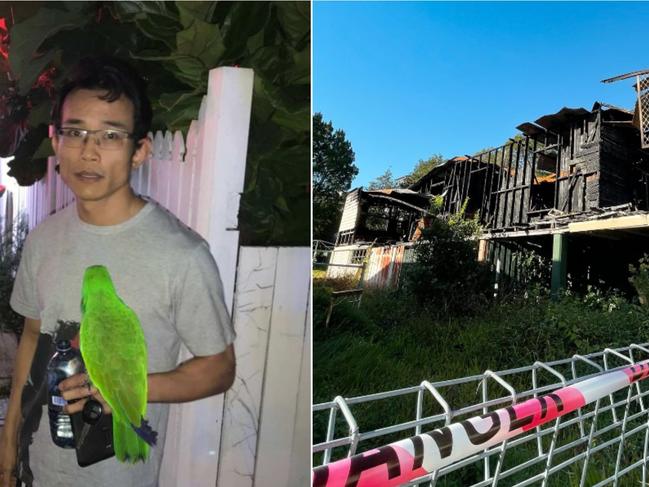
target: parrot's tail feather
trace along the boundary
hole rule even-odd
[[[130,425],[133,429],[138,435],[141,438],[149,445],[152,446],[156,445],[158,432],[153,430],[146,419],[142,418],[141,421],[141,426],[137,427],[132,424]]]
[[[115,421],[114,417],[113,424],[113,441],[115,454],[118,460],[122,462],[136,463],[138,461],[146,462],[149,452],[149,445],[138,436],[127,422],[121,421]]]

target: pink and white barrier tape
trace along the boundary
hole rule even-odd
[[[624,369],[606,373],[560,389],[546,395],[431,431],[313,469],[312,477],[313,487],[387,487],[399,485],[485,450],[515,436],[567,414],[649,376],[649,359]]]

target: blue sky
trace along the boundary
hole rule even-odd
[[[359,174],[351,187],[365,185],[389,168],[395,177],[409,173],[418,161],[438,152],[448,158],[500,145],[517,133],[515,126],[568,106],[590,109],[596,100],[632,109],[635,101],[632,79],[604,85],[602,79],[632,71],[649,68],[649,2],[435,2],[315,2],[313,9],[313,109],[346,133],[355,152]]]

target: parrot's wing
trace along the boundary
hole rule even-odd
[[[94,374],[97,376],[93,381],[106,401],[111,407],[115,413],[135,426],[139,427],[146,409],[146,398],[142,399],[142,385],[140,379],[141,375],[133,368],[122,369],[120,368],[114,370],[107,368],[98,374]]]
[[[116,414],[129,421],[135,426],[140,426],[140,422],[146,411],[147,397],[147,354],[145,338],[136,314],[128,307],[120,304],[118,309],[97,309],[98,313],[86,318],[109,321],[112,326],[101,326],[93,327],[93,339],[88,341],[97,352],[89,355],[88,359],[84,358],[90,378]]]

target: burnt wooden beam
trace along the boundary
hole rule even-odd
[[[480,221],[484,224],[486,221],[486,210],[488,206],[489,202],[490,194],[491,193],[487,194],[487,184],[489,173],[490,165],[485,165],[484,167],[486,170],[484,177],[482,195],[482,200],[480,206]],[[478,161],[478,166],[482,165],[482,156],[480,153]]]
[[[494,227],[497,228],[499,227],[499,218],[501,203],[501,199],[499,195],[495,194],[495,204],[493,217]],[[498,186],[497,184],[498,191],[503,185],[506,174],[505,176],[504,170],[503,172],[504,167],[501,162],[500,170],[501,169],[498,179]],[[497,163],[498,150],[497,148],[494,157],[494,163]],[[491,158],[491,151],[490,153],[490,160]]]
[[[543,147],[536,150],[536,153],[542,153],[549,150],[558,148],[558,144],[552,144]]]
[[[513,145],[506,146],[509,150],[509,154],[507,174],[507,186],[509,189],[512,178],[512,163],[514,159],[513,156]],[[510,194],[506,193],[503,208],[503,227],[507,227],[510,223],[509,212],[509,195]],[[516,183],[516,179],[514,175],[514,186]],[[512,206],[514,202],[512,197]],[[518,155],[518,149],[517,151],[517,157]]]
[[[558,209],[559,194],[560,186],[559,182],[561,165],[561,144],[562,138],[560,134],[557,137],[557,146],[558,144],[557,152],[555,168],[556,169],[555,174],[556,174],[554,199],[553,208]]]
[[[472,175],[473,160],[469,158],[468,162],[468,166],[467,181],[465,193],[465,198],[468,198],[469,196],[471,179]]]
[[[523,164],[523,175],[522,182],[525,188],[529,188],[528,190],[531,194],[531,182],[529,186],[528,186],[526,181],[527,175],[528,158],[529,146],[529,136],[525,136],[525,154]],[[525,197],[525,189],[523,189],[521,193],[520,203],[519,208],[519,216],[518,221],[521,222],[523,221],[523,213]],[[528,218],[525,220],[529,220]]]
[[[636,76],[644,75],[649,73],[649,69],[644,69],[646,70],[640,70],[620,75],[610,78],[603,80],[600,81],[603,83],[609,83],[621,80],[630,78]]]
[[[528,213],[527,211],[528,216],[527,221],[530,221],[529,215],[532,208],[533,188],[533,184],[536,177],[535,170],[536,172],[536,164],[537,152],[536,154],[537,146],[537,140],[535,137],[534,140],[532,152],[531,172],[530,177],[530,189],[528,197]]]
[[[494,177],[496,170],[495,165],[490,163],[490,159],[489,157],[487,163],[491,173],[490,176],[488,190],[488,196],[486,199],[486,204],[485,223],[489,221],[491,215],[494,181]]]

